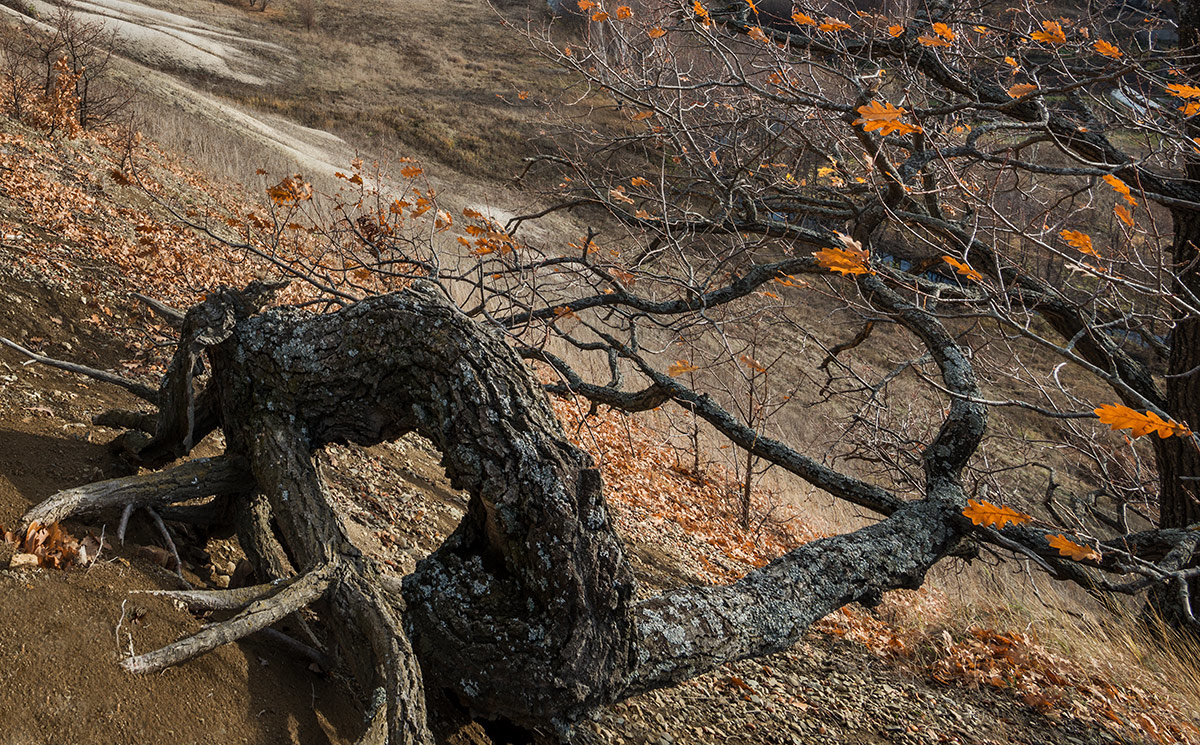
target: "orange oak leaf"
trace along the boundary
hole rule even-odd
[[[1036,85],[1025,83],[1017,84],[1010,87],[1007,92],[1011,98],[1019,98],[1039,90]]]
[[[668,367],[667,374],[670,376],[675,377],[686,373],[695,371],[699,369],[699,367],[692,364],[686,360],[678,360]]]
[[[802,12],[797,11],[792,14],[792,19],[798,26],[808,25],[817,26],[817,22],[810,16]]]
[[[1132,214],[1128,208],[1123,205],[1115,205],[1113,211],[1116,217],[1122,221],[1128,228],[1133,228],[1135,224]]]
[[[1155,432],[1162,439],[1172,436],[1188,436],[1192,431],[1185,426],[1172,420],[1165,420],[1150,410],[1143,414],[1121,404],[1107,404],[1093,410],[1101,422],[1109,425],[1112,430],[1130,429],[1133,439]]]
[[[969,264],[962,262],[952,256],[944,255],[941,257],[954,268],[956,272],[974,281],[979,282],[983,281],[983,276],[976,270],[969,266]]]
[[[857,275],[866,274],[870,272],[866,265],[863,257],[844,249],[834,248],[827,248],[813,254],[820,266],[831,271],[839,272],[845,275]]]
[[[663,28],[659,27],[653,27],[647,31],[647,35],[652,39],[657,39],[663,37],[667,32]]]
[[[934,33],[948,41],[954,41],[956,37],[955,33],[947,24],[938,22],[940,23],[934,23],[931,27]]]
[[[921,127],[900,121],[906,113],[906,108],[896,107],[889,102],[872,101],[867,104],[856,108],[861,117],[852,122],[856,125],[861,125],[864,131],[879,130],[881,135],[887,135],[897,132],[904,134],[921,131]]]
[[[634,204],[634,200],[626,195],[624,193],[624,187],[618,187],[613,189],[609,190],[609,196],[616,201],[622,202],[628,204]]]
[[[841,273],[845,276],[866,274],[873,273],[868,266],[869,253],[861,247],[860,243],[849,236],[839,233],[838,238],[846,248],[830,247],[814,253],[819,265],[828,270]]]
[[[752,357],[748,355],[742,355],[740,359],[742,363],[755,372],[764,373],[766,372],[766,368]]]
[[[1124,55],[1118,47],[1104,40],[1096,40],[1093,46],[1096,51],[1103,56],[1113,59],[1118,59]]]
[[[1047,537],[1049,545],[1059,551],[1060,555],[1070,558],[1075,561],[1099,561],[1102,557],[1096,550],[1088,546],[1078,544],[1070,540],[1063,534]]]
[[[1002,530],[1009,523],[1017,525],[1032,521],[1032,516],[1015,510],[1007,506],[995,505],[984,500],[968,500],[968,507],[963,511],[963,515],[969,518],[977,526],[993,526]]]
[[[1043,31],[1034,32],[1030,35],[1032,39],[1045,43],[1056,44],[1061,44],[1066,42],[1066,37],[1061,25],[1057,22],[1053,21],[1042,21]]]
[[[904,26],[897,24],[888,26],[886,30],[889,35],[894,38],[901,36],[904,32]]]
[[[633,13],[632,9],[628,6],[619,6],[616,11],[616,18],[620,20],[624,20],[632,17]]]
[[[1099,258],[1100,256],[1093,247],[1091,238],[1089,235],[1079,231],[1065,229],[1059,232],[1064,241],[1081,252]]]
[[[826,17],[823,23],[818,26],[818,30],[826,32],[838,32],[850,29],[851,28],[850,24],[835,18],[830,17]]]
[[[941,23],[935,23],[931,28],[933,34],[922,35],[918,37],[918,42],[922,45],[928,47],[949,47],[956,38],[956,34],[947,24]]]
[[[1184,84],[1175,83],[1167,86],[1166,89],[1171,95],[1181,98],[1200,98],[1200,87]]]
[[[1124,183],[1121,179],[1111,174],[1107,174],[1102,178],[1107,183],[1131,205],[1136,207],[1137,203],[1135,198],[1131,195],[1131,191],[1128,185]]]

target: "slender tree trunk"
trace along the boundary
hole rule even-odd
[[[1191,438],[1171,437],[1154,441],[1160,485],[1160,528],[1182,528],[1200,521],[1200,450]],[[1169,340],[1169,357],[1164,389],[1166,411],[1175,420],[1200,430],[1200,318],[1178,311]],[[1175,281],[1174,292],[1194,305],[1200,294],[1200,212],[1180,209],[1173,214],[1175,236],[1171,258]],[[1180,629],[1190,628],[1180,601],[1180,588],[1173,583],[1150,591],[1149,607],[1155,616]],[[1200,581],[1191,580],[1187,589],[1193,614],[1200,610]],[[1194,556],[1179,556],[1176,569],[1195,565]],[[1200,165],[1191,165],[1189,171],[1193,178],[1200,176]]]
[[[1190,438],[1171,437],[1157,441],[1157,461],[1160,477],[1160,526],[1166,528],[1185,527],[1200,521],[1200,451]],[[1195,429],[1200,429],[1200,318],[1180,313],[1169,339],[1170,351],[1165,387],[1167,411],[1173,418]],[[1200,240],[1200,212],[1179,210],[1174,216],[1175,238],[1172,254],[1173,268],[1177,276],[1175,292],[1194,304],[1200,296],[1200,255],[1197,250]]]

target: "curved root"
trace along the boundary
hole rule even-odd
[[[157,506],[211,496],[237,495],[245,493],[253,483],[243,462],[239,459],[227,456],[192,460],[179,466],[150,474],[110,479],[58,492],[32,508],[21,518],[26,525],[34,521],[45,524],[59,521],[68,517],[100,511],[106,508],[126,505],[141,506]]]
[[[317,568],[285,586],[278,592],[268,597],[253,601],[240,613],[228,620],[207,627],[193,635],[151,652],[127,658],[120,664],[129,672],[137,674],[159,671],[266,628],[323,596],[328,589],[337,569],[336,565],[328,564]]]

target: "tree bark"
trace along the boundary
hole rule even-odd
[[[1182,528],[1200,521],[1200,452],[1191,438],[1173,437],[1155,441],[1160,483],[1160,528]],[[1200,318],[1180,311],[1177,315],[1169,340],[1170,353],[1165,381],[1166,410],[1174,419],[1200,431]],[[1178,210],[1174,215],[1174,241],[1171,258],[1176,280],[1175,292],[1195,304],[1200,297],[1200,224],[1200,214],[1192,210]]]
[[[527,726],[546,726],[545,714],[567,721],[617,696],[632,658],[632,634],[628,616],[633,577],[601,501],[600,480],[588,457],[568,443],[541,391],[501,336],[483,331],[429,287],[415,292],[369,299],[334,315],[316,316],[278,309],[239,322],[226,341],[210,349],[214,380],[220,388],[226,436],[231,452],[247,452],[256,481],[267,498],[284,543],[299,572],[343,556],[363,565],[356,574],[377,573],[350,543],[327,499],[311,461],[311,451],[333,441],[371,445],[416,430],[440,447],[449,479],[472,494],[465,519],[451,537],[405,583],[408,613],[426,677],[456,692],[480,714],[503,717]]]

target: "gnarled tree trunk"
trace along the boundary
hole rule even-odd
[[[204,608],[243,608],[234,618],[123,664],[133,672],[160,669],[270,625],[319,598],[337,649],[364,691],[376,694],[366,741],[429,742],[424,693],[427,688],[451,692],[475,716],[504,720],[538,732],[560,732],[589,711],[641,691],[678,682],[731,660],[785,649],[812,623],[850,601],[874,602],[887,589],[919,586],[927,569],[950,551],[965,529],[960,513],[963,495],[953,472],[974,447],[980,426],[946,426],[929,498],[901,503],[888,519],[859,531],[807,544],[727,587],[687,587],[635,605],[633,574],[605,507],[599,474],[587,455],[567,441],[543,392],[502,336],[469,320],[433,285],[422,284],[402,293],[371,298],[325,316],[288,308],[257,312],[270,288],[218,291],[188,313],[176,361],[159,394],[165,405],[146,453],[157,464],[165,453],[190,451],[200,427],[221,426],[228,444],[225,456],[63,492],[27,513],[27,520],[64,517],[114,502],[161,504],[213,493],[233,502],[240,538],[267,585],[231,593],[177,593],[181,600]],[[352,545],[312,457],[328,443],[376,444],[413,431],[423,434],[440,449],[448,478],[471,495],[466,515],[450,537],[401,582]],[[191,394],[201,353],[212,366],[206,388]],[[959,385],[972,389],[969,373],[946,359]],[[970,403],[952,406],[970,422]]]

